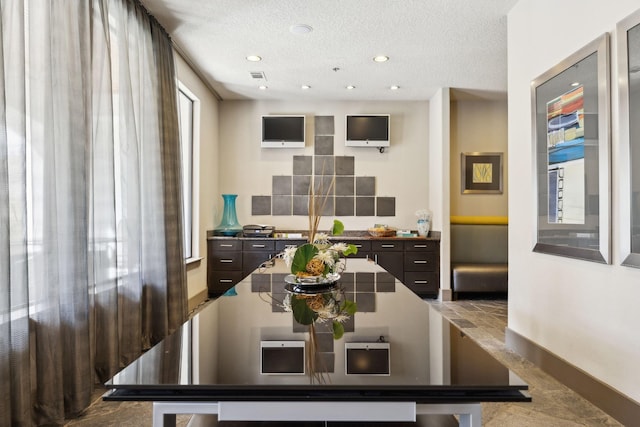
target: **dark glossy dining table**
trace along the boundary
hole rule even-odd
[[[110,390],[102,397],[107,401],[153,401],[153,426],[175,425],[177,414],[208,414],[220,422],[340,422],[368,422],[413,423],[423,414],[456,414],[461,426],[481,426],[481,402],[531,402],[526,383],[479,346],[454,324],[378,265],[366,259],[349,259],[335,287],[293,289],[286,281],[288,270],[280,259],[259,268],[224,295],[209,302],[178,329],[117,374],[105,384]],[[331,292],[356,304],[357,312],[342,320],[344,335],[336,340],[332,333],[332,320],[317,319],[311,326],[296,322],[287,302],[300,292],[308,294]]]

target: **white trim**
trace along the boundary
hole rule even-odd
[[[205,258],[201,257],[192,257],[185,259],[185,264],[187,265],[199,262],[203,260]]]
[[[443,414],[459,415],[459,425],[465,427],[481,427],[482,423],[481,402],[438,404],[417,404],[413,402],[337,402],[333,401],[323,402],[297,402],[277,401],[261,402],[253,401],[231,402],[157,402],[153,403],[153,427],[175,426],[175,414],[217,414],[219,421],[227,420],[244,421],[398,421],[416,422],[416,415]]]
[[[200,113],[201,107],[199,98],[183,83],[178,80],[178,90],[188,97],[193,103],[192,132],[192,162],[191,167],[192,183],[191,194],[192,192],[191,207],[191,231],[192,235],[191,244],[191,257],[185,260],[186,264],[192,263],[201,260],[200,254],[199,223],[200,193],[200,187],[199,183],[200,171]]]

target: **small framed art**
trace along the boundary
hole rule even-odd
[[[471,153],[461,153],[461,192],[464,194],[471,194],[494,193],[499,194],[503,192],[502,176],[503,164],[503,153],[488,153],[475,152]]]

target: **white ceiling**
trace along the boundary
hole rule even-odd
[[[518,0],[142,0],[143,4],[169,32],[177,48],[223,100],[242,99],[295,100],[427,100],[441,87],[453,88],[458,97],[468,96],[492,99],[505,97],[507,84],[507,13]],[[314,28],[309,34],[295,34],[290,31],[291,25],[305,24]],[[375,63],[372,57],[383,54],[391,58],[385,63]],[[245,60],[247,55],[260,55],[263,61],[255,63]],[[264,72],[265,79],[253,79],[250,72]],[[393,91],[388,88],[392,85],[399,85],[400,89]],[[311,89],[301,90],[302,84],[310,85]],[[345,90],[346,85],[357,86],[352,90]],[[257,89],[261,85],[269,86],[266,90]]]

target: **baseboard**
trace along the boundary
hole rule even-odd
[[[208,293],[207,289],[204,289],[193,297],[188,300],[188,312],[190,313],[204,301],[208,298]]]
[[[635,425],[640,419],[640,403],[633,400],[582,370],[514,331],[506,327],[505,334],[505,345],[524,357],[565,385],[570,388],[620,422],[625,425]]]
[[[440,289],[440,293],[439,297],[440,301],[452,301],[453,297],[452,299],[453,294],[451,289]]]

